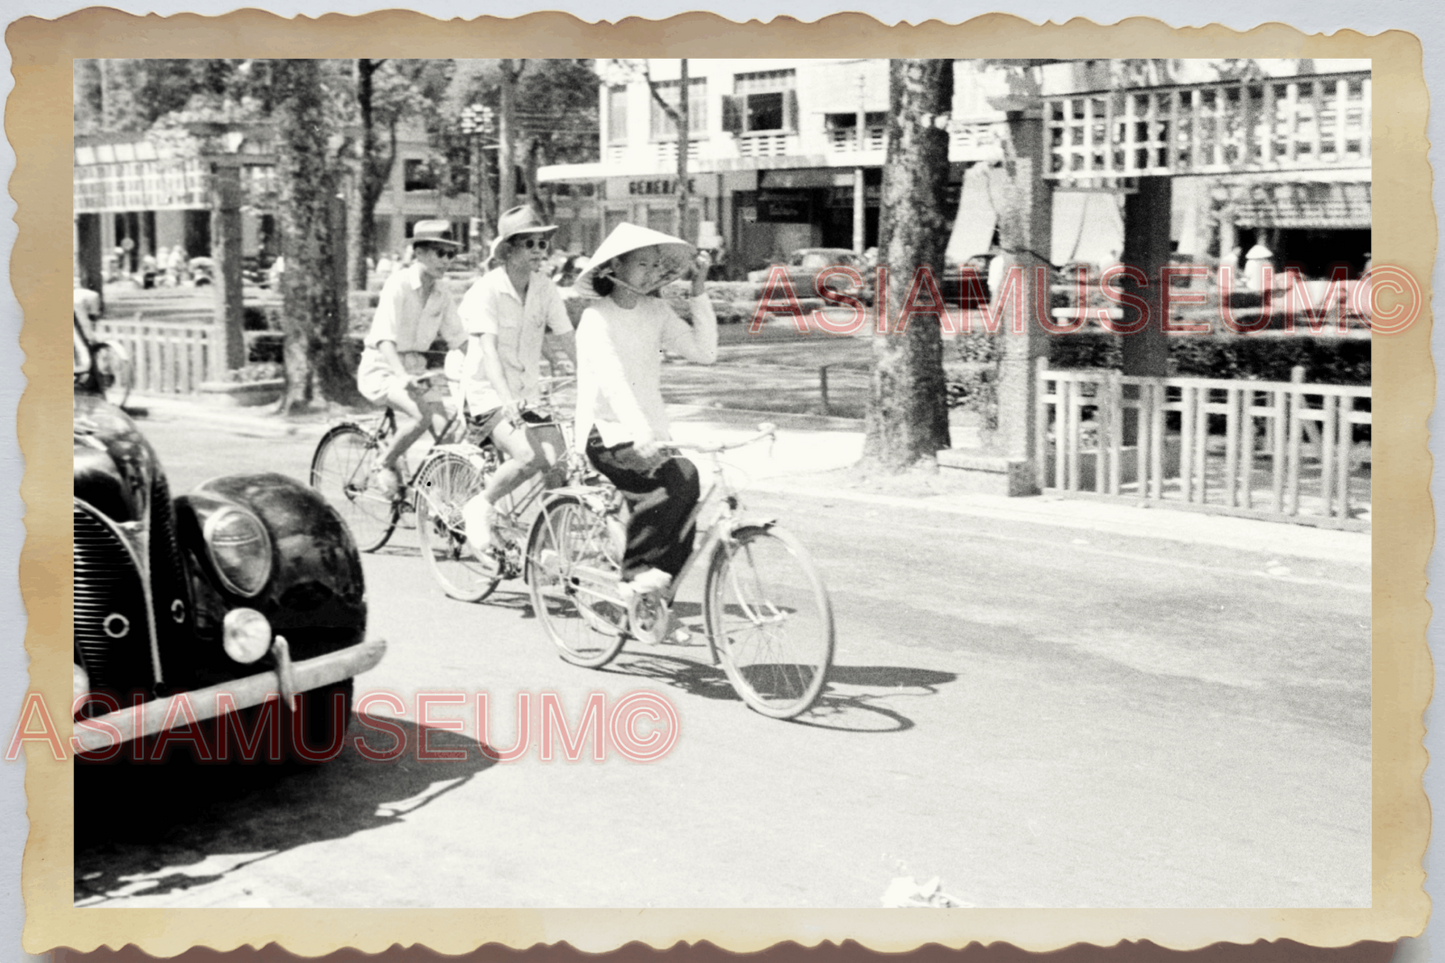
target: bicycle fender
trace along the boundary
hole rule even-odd
[[[728,528],[725,534],[725,538],[732,541],[756,532],[766,532],[778,524],[777,518],[763,518],[741,518],[734,521]]]

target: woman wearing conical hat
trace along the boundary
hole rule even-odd
[[[690,517],[701,493],[697,469],[687,458],[662,456],[659,448],[671,438],[660,386],[662,349],[698,363],[712,364],[717,358],[717,322],[704,288],[709,258],[681,239],[624,222],[607,237],[573,287],[599,299],[584,311],[577,330],[578,388],[576,437],[594,466],[624,493],[631,509],[621,576],[635,591],[661,591],[679,573],[691,550],[695,526]],[[692,324],[685,323],[657,293],[667,282],[690,275]]]

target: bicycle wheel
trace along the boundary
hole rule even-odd
[[[484,468],[454,451],[431,456],[420,470],[415,486],[416,523],[421,551],[433,576],[449,597],[468,602],[481,601],[494,591],[502,578],[502,566],[491,550],[478,558],[466,540],[462,511],[464,505],[485,487],[487,474]]]
[[[310,476],[310,484],[320,492],[347,523],[359,550],[371,552],[381,548],[389,538],[397,521],[397,500],[376,489],[373,479],[379,453],[377,444],[371,435],[354,423],[335,426],[319,442],[312,460]]]
[[[605,517],[569,495],[549,500],[535,520],[528,541],[528,570],[533,608],[547,635],[565,661],[587,667],[600,667],[611,661],[624,645],[627,610],[615,600],[620,570],[618,554]]]
[[[811,708],[824,687],[833,652],[834,630],[830,598],[806,549],[785,529],[742,528],[715,548],[706,582],[704,598],[706,625],[725,672],[736,691],[751,708],[772,718],[792,718]]]
[[[108,402],[118,407],[124,406],[133,384],[133,372],[130,361],[123,352],[108,344],[101,344],[94,347],[93,362],[103,395]]]

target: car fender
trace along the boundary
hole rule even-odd
[[[194,559],[198,628],[216,628],[226,612],[241,605],[256,609],[267,618],[275,632],[286,635],[298,658],[309,658],[363,641],[367,614],[363,571],[359,553],[343,520],[316,490],[278,473],[227,475],[209,480],[175,501],[181,546]],[[271,576],[256,597],[244,598],[228,590],[217,574],[203,535],[207,519],[225,506],[239,506],[253,512],[270,535],[272,559]]]

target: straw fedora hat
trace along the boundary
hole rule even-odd
[[[443,220],[424,220],[416,223],[413,228],[413,233],[410,239],[412,244],[423,243],[438,244],[459,248],[460,244],[451,237],[451,225],[449,221]]]
[[[625,222],[618,225],[592,256],[590,264],[577,278],[574,284],[574,290],[587,296],[598,297],[594,284],[597,278],[611,273],[613,260],[634,250],[656,246],[661,247],[665,255],[676,262],[672,270],[680,275],[696,252],[694,246],[684,240],[655,230]]]
[[[489,260],[495,259],[500,246],[514,237],[523,234],[533,234],[548,233],[556,230],[558,225],[544,225],[534,209],[528,205],[522,205],[509,209],[500,216],[498,224],[498,235],[491,245],[489,253]]]

